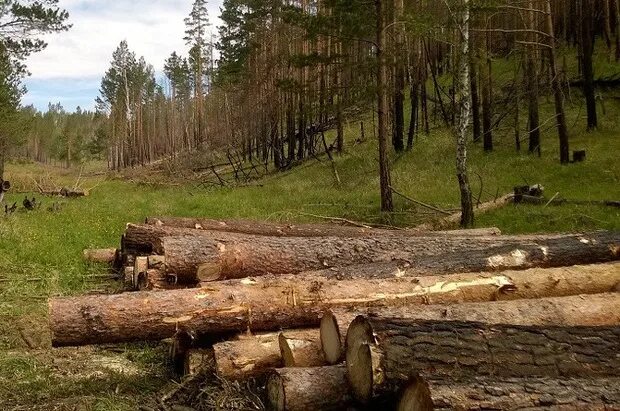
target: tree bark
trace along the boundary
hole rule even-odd
[[[359,401],[366,402],[378,395],[397,392],[418,375],[468,380],[481,376],[530,378],[537,377],[620,377],[620,326],[583,327],[489,325],[473,322],[443,321],[425,321],[359,316],[349,327],[346,347],[347,373],[353,394]]]
[[[406,262],[418,268],[437,267],[439,273],[464,271],[457,266],[465,265],[468,271],[484,270],[483,271],[541,266],[550,267],[605,262],[619,258],[620,233],[597,232],[592,234],[545,238],[527,237],[480,237],[467,240],[460,238],[431,237],[365,238],[345,239],[329,237],[321,238],[303,238],[241,237],[223,233],[212,236],[174,237],[163,237],[155,251],[165,257],[166,274],[175,274],[179,284],[194,284],[198,282],[269,275],[285,275],[329,268],[372,263]]]
[[[597,411],[620,408],[620,378],[572,378],[568,379],[540,378],[475,377],[464,382],[458,382],[452,379],[424,378],[417,377],[413,382],[409,384],[401,396],[398,406],[398,411],[413,410],[466,410],[483,409],[510,410],[525,409],[530,410]]]
[[[318,327],[323,313],[330,309],[353,309],[407,304],[420,305],[507,300],[603,293],[615,290],[620,282],[620,264],[600,265],[554,269],[537,269],[499,273],[480,273],[411,278],[401,278],[398,270],[392,279],[352,280],[323,279],[313,275],[308,276],[268,277],[211,283],[206,288],[168,291],[132,293],[109,295],[54,298],[49,300],[49,319],[53,346],[86,345],[148,340],[159,340],[172,337],[180,330],[200,335],[252,331],[272,331],[305,327]]]
[[[539,107],[538,100],[539,96],[538,83],[538,73],[535,60],[536,54],[536,48],[532,45],[528,45],[526,49],[526,85],[528,97],[528,113],[529,135],[529,153],[537,152],[540,157],[541,153],[541,148],[539,116]],[[534,2],[530,0],[529,4],[528,19],[528,23],[529,29],[533,31],[528,34],[528,41],[533,44],[537,41],[537,36],[534,31],[536,29],[535,8]]]
[[[502,232],[496,227],[465,230],[439,231],[435,232],[412,229],[392,230],[386,229],[358,227],[334,224],[274,223],[238,220],[216,220],[197,218],[158,217],[158,218],[146,218],[146,225],[161,228],[161,234],[154,234],[160,232],[151,230],[153,238],[165,236],[177,235],[177,231],[171,231],[166,235],[166,228],[180,228],[207,231],[225,232],[254,235],[280,237],[369,237],[381,235],[396,235],[411,236],[434,235],[461,235],[465,236],[498,235]],[[150,228],[138,225],[128,225],[127,230],[131,232],[130,239],[132,234],[141,235],[140,231],[150,230]],[[153,242],[151,238],[146,241]]]
[[[546,298],[527,300],[517,300],[447,305],[378,307],[349,310],[336,310],[327,312],[321,319],[320,336],[325,357],[329,364],[335,364],[341,361],[344,355],[344,343],[348,327],[358,315],[378,316],[385,318],[400,318],[413,320],[456,321],[474,321],[489,324],[538,325],[579,326],[605,326],[620,325],[620,294],[616,293],[601,294]]]
[[[294,333],[284,332],[279,335],[279,347],[281,356],[285,367],[315,367],[327,365],[321,346],[320,333],[319,329],[310,329],[312,330],[298,331]]]
[[[378,123],[379,167],[381,202],[381,211],[386,212],[392,212],[394,208],[391,186],[391,175],[388,152],[388,66],[386,52],[385,13],[384,0],[375,0],[375,5],[377,17],[376,38],[377,79]]]
[[[346,368],[342,366],[332,366],[330,367],[302,368],[288,368],[275,370],[268,380],[267,387],[269,401],[271,408],[278,411],[339,410],[346,409],[352,400],[346,378]]]
[[[582,56],[583,92],[586,100],[587,116],[587,129],[592,130],[598,128],[598,123],[595,92],[593,59],[594,47],[594,14],[592,1],[584,0],[581,3],[581,40]]]

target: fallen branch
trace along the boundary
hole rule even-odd
[[[392,187],[389,188],[393,191],[392,192],[405,199],[416,204],[432,210],[446,215],[451,215],[451,213],[447,211],[431,205],[414,199],[403,194],[399,192]]]

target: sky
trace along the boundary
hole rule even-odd
[[[60,0],[59,5],[70,13],[70,22],[73,26],[68,32],[58,33],[43,36],[49,45],[45,50],[30,57],[27,62],[31,76],[25,81],[28,91],[21,101],[23,105],[32,105],[44,111],[50,102],[60,102],[66,110],[73,111],[79,106],[84,109],[94,109],[94,100],[97,96],[101,80],[109,66],[113,52],[122,40],[127,40],[131,50],[154,66],[157,76],[161,78],[165,59],[174,51],[185,54],[187,50],[184,40],[184,18],[190,13],[193,0]],[[219,17],[222,0],[213,0],[208,3],[213,34],[217,34],[217,27],[220,23]]]

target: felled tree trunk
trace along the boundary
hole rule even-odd
[[[315,367],[327,365],[321,346],[320,337],[320,333],[318,329],[314,329],[303,332],[290,333],[286,332],[280,333],[279,342],[280,353],[285,367]]]
[[[84,250],[83,255],[85,260],[90,262],[99,263],[105,263],[110,264],[114,263],[117,255],[117,250],[113,248],[109,249],[88,249]]]
[[[344,355],[344,337],[349,326],[358,315],[367,315],[388,318],[402,318],[412,320],[427,320],[474,321],[490,324],[584,326],[607,326],[620,325],[620,293],[605,293],[607,294],[584,295],[526,300],[502,301],[478,303],[468,303],[448,305],[382,307],[365,309],[330,311],[321,318],[320,337],[325,356],[328,364],[335,364],[341,361]]]
[[[430,237],[368,238],[345,239],[332,237],[308,238],[241,237],[225,233],[212,236],[190,236],[164,237],[158,241],[155,251],[165,257],[166,273],[177,275],[180,283],[191,283],[260,276],[270,274],[294,274],[306,271],[359,264],[382,263],[397,261],[406,262],[416,267],[436,267],[439,273],[464,271],[458,267],[466,266],[466,271],[484,271],[525,268],[536,266],[549,267],[605,262],[620,258],[620,233],[597,232],[589,234],[553,237],[480,237],[471,239]]]
[[[327,309],[340,308],[348,309],[406,304],[410,305],[447,304],[467,301],[474,302],[534,298],[608,292],[615,289],[620,281],[620,263],[590,266],[555,269],[537,269],[499,273],[480,273],[425,277],[363,280],[357,279],[340,281],[312,276],[286,276],[224,281],[198,289],[60,298],[52,298],[49,303],[49,316],[53,346],[98,344],[142,340],[158,340],[172,337],[179,329],[204,334],[214,334],[232,331],[270,331],[318,326],[322,315]]]
[[[346,368],[342,366],[332,366],[330,367],[300,368],[287,368],[275,370],[268,380],[267,386],[269,401],[272,409],[279,411],[337,410],[345,409],[352,400],[346,378]]]
[[[398,406],[398,411],[413,410],[449,410],[460,409],[469,410],[480,409],[515,410],[519,409],[536,410],[560,409],[564,411],[597,410],[607,410],[620,408],[620,378],[587,378],[582,379],[570,378],[503,378],[495,377],[476,377],[458,383],[451,379],[416,378],[405,390],[401,396]]]
[[[480,376],[507,377],[620,377],[620,326],[583,327],[489,325],[473,322],[445,321],[426,321],[359,316],[349,327],[346,345],[347,374],[354,396],[362,402],[367,402],[375,396],[398,391],[418,375],[470,380]]]

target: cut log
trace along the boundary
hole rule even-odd
[[[237,340],[219,343],[214,345],[216,371],[219,377],[236,380],[259,376],[273,369],[282,367],[284,363],[281,354],[280,337],[296,341],[307,341],[312,337],[318,340],[318,330],[288,330],[281,333],[268,333],[253,335],[241,334]],[[294,357],[298,356],[298,349],[293,349]]]
[[[490,303],[468,303],[449,305],[409,306],[386,307],[328,312],[321,318],[320,335],[323,350],[328,364],[336,364],[344,359],[344,337],[347,329],[353,320],[360,315],[376,316],[386,318],[401,318],[413,320],[438,320],[474,321],[492,324],[537,325],[578,326],[607,326],[620,325],[620,293],[612,293],[536,299],[532,300],[499,301]]]
[[[49,302],[49,318],[54,346],[98,344],[143,340],[159,340],[171,337],[180,329],[195,331],[199,334],[214,334],[232,331],[274,331],[286,329],[319,327],[321,315],[327,310],[337,308],[351,309],[382,306],[443,304],[463,302],[476,302],[604,293],[615,289],[620,282],[620,263],[556,269],[536,269],[498,273],[477,273],[429,277],[362,280],[339,280],[300,276],[260,277],[255,279],[233,280],[217,283],[198,289],[60,298],[52,298]]]
[[[87,249],[83,251],[83,256],[85,260],[90,262],[99,263],[114,264],[117,254],[117,250],[113,248],[109,249]]]
[[[219,220],[199,218],[152,217],[146,219],[145,224],[160,227],[169,227],[245,234],[265,236],[284,237],[372,237],[382,235],[399,235],[408,236],[431,235],[435,234],[413,229],[393,230],[358,227],[330,224],[269,223],[265,222],[242,220]],[[501,231],[496,227],[486,228],[440,232],[435,233],[441,235],[484,236],[501,235]]]
[[[329,367],[301,368],[287,368],[275,370],[268,380],[267,387],[269,402],[272,409],[279,411],[338,410],[346,409],[352,400],[346,378],[346,368],[342,366],[331,366]]]
[[[136,281],[135,279],[136,286],[135,290],[140,291],[151,291],[174,290],[190,288],[190,286],[182,285],[177,284],[176,276],[172,275],[168,275],[161,271],[156,269],[148,269],[147,271],[138,273]],[[135,270],[133,275],[136,276]]]
[[[315,367],[327,365],[321,346],[320,337],[320,333],[318,329],[311,329],[304,332],[298,332],[294,333],[284,332],[279,335],[279,347],[281,356],[283,360],[284,367]]]
[[[355,398],[365,403],[377,396],[398,392],[419,375],[467,380],[481,376],[504,377],[620,377],[620,326],[586,327],[491,325],[474,322],[442,321],[425,321],[359,316],[349,327],[346,346],[347,375]]]
[[[551,378],[505,378],[495,377],[477,377],[461,382],[456,382],[452,379],[417,378],[409,384],[401,396],[397,411],[469,410],[536,410],[589,411],[620,410],[620,378],[590,378],[586,379],[568,378],[557,379]]]
[[[375,263],[404,262],[419,270],[433,270],[437,273],[483,271],[496,271],[508,269],[522,269],[536,266],[551,267],[605,262],[620,259],[620,233],[598,232],[590,234],[554,237],[481,237],[468,239],[444,237],[432,237],[364,238],[346,239],[330,237],[318,238],[285,238],[240,236],[232,234],[166,237],[159,239],[155,251],[165,257],[166,273],[178,275],[179,283],[186,284],[227,279],[251,277],[272,274],[294,274],[311,270]]]

